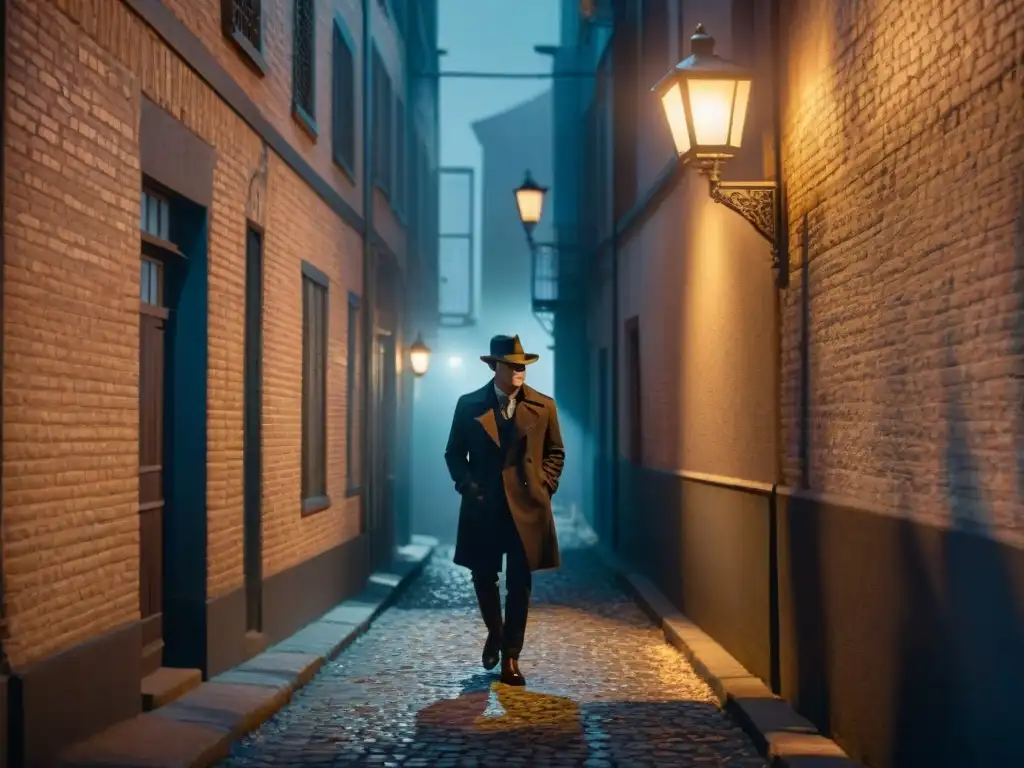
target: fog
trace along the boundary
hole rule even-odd
[[[461,395],[479,388],[492,379],[492,372],[479,356],[487,354],[490,337],[497,334],[519,335],[525,349],[540,355],[540,360],[527,368],[527,385],[550,395],[553,390],[554,353],[548,349],[550,338],[531,313],[527,295],[521,312],[509,312],[476,327],[442,329],[432,355],[430,372],[415,383],[413,418],[413,531],[434,536],[443,542],[453,542],[457,523],[459,499],[448,474],[443,455],[457,401]],[[567,463],[574,459],[571,446],[567,446]]]

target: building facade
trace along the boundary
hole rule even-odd
[[[384,0],[262,1],[8,0],[5,4],[3,331],[2,641],[10,764],[45,762],[58,750],[141,710],[144,682],[163,666],[217,674],[280,640],[361,588],[368,574],[408,538],[408,488],[399,481],[411,417],[411,384],[403,350],[436,320],[436,299],[415,282],[436,275],[437,85],[419,75],[436,69],[436,3],[399,4]]]
[[[594,73],[556,94],[555,121],[576,120],[557,140],[558,238],[577,243],[578,303],[562,302],[555,322],[570,338],[555,343],[587,350],[586,372],[571,395],[585,405],[593,465],[591,513],[598,532],[647,571],[677,606],[853,756],[871,766],[1016,764],[1022,761],[1015,691],[1024,681],[1024,513],[1020,477],[1020,262],[1024,249],[1024,88],[1020,72],[1024,11],[1009,2],[980,6],[919,2],[627,0],[566,4],[561,64]],[[698,21],[717,39],[716,52],[756,72],[742,150],[727,166],[727,179],[777,182],[781,201],[781,270],[773,271],[770,247],[742,217],[710,199],[707,180],[678,159],[653,85],[683,57]],[[577,189],[575,211],[563,196]]]

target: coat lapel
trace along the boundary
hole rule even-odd
[[[500,447],[501,443],[498,427],[495,416],[495,410],[497,403],[497,398],[494,392],[493,382],[489,382],[484,389],[480,390],[481,399],[481,412],[476,418],[484,430],[492,439],[496,446]]]
[[[539,421],[541,412],[544,407],[543,403],[534,397],[534,393],[529,388],[524,386],[523,391],[523,398],[515,410],[513,420],[516,432],[517,439],[523,439],[527,434]]]

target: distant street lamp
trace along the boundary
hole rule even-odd
[[[751,72],[714,54],[715,41],[699,23],[691,40],[691,55],[676,65],[652,90],[659,95],[677,153],[684,160],[694,159],[700,163],[700,172],[709,178],[709,197],[742,215],[772,245],[773,267],[780,269],[776,229],[778,189],[775,181],[736,182],[720,180],[721,168],[741,147],[752,82]]]
[[[527,169],[523,184],[515,189],[515,196],[520,218],[527,233],[528,237],[532,237],[532,233],[542,214],[544,198],[548,188],[538,185]]]
[[[431,350],[424,342],[421,335],[418,335],[414,343],[410,346],[409,350],[410,366],[415,377],[419,378],[426,374],[429,368]]]

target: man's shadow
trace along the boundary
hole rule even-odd
[[[587,750],[578,704],[570,698],[531,691],[524,687],[509,686],[499,682],[494,674],[478,673],[466,679],[457,698],[438,700],[420,710],[416,716],[416,741],[428,755],[436,750],[450,757],[454,746],[460,744],[476,753],[485,750],[489,753],[517,756],[520,752],[525,756],[535,755],[539,752],[549,752],[563,758],[586,758]]]

